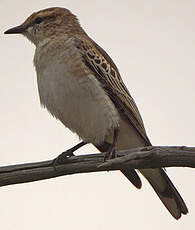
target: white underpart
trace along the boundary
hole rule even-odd
[[[98,144],[104,141],[105,137],[111,133],[114,128],[118,127],[119,117],[117,110],[112,102],[100,85],[97,79],[91,74],[89,74],[84,77],[78,77],[72,69],[74,67],[62,61],[59,54],[59,57],[52,56],[47,58],[46,62],[40,59],[40,53],[35,55],[35,61],[34,61],[37,72],[37,76],[38,86],[41,104],[47,108],[49,112],[63,123],[67,127],[74,132],[77,133],[80,138],[87,142]],[[67,55],[64,50],[61,55]]]

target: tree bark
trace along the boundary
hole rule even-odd
[[[0,167],[0,186],[4,186],[14,184],[24,183],[41,180],[52,178],[60,176],[73,174],[94,172],[103,171],[108,171],[126,169],[135,169],[167,167],[188,167],[195,168],[195,147],[175,146],[168,147],[156,146],[150,146],[148,147],[144,147],[126,150],[117,152],[118,157],[104,162],[104,154],[96,154],[76,156],[70,157],[65,161],[63,165],[58,165],[54,168],[52,164],[54,160],[40,162],[23,164]]]

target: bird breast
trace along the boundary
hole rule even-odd
[[[37,78],[39,94],[41,103],[52,115],[58,119],[67,127],[72,131],[78,134],[79,137],[88,143],[99,144],[104,141],[105,137],[111,133],[118,126],[119,120],[119,115],[114,105],[101,86],[97,79],[93,75],[93,74],[86,71],[86,75],[80,76],[81,71],[74,71],[74,59],[72,66],[70,61],[62,61],[62,55],[51,56],[45,62],[39,58],[37,65],[37,58],[35,53],[35,61],[34,61],[37,73]],[[77,60],[77,69],[79,66],[79,60]],[[65,55],[64,51],[63,55]]]

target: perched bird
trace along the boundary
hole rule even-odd
[[[22,34],[35,44],[36,48],[34,58],[34,64],[36,69],[38,86],[41,104],[56,118],[60,120],[64,125],[77,134],[84,141],[71,149],[74,150],[87,143],[91,143],[103,152],[108,151],[112,157],[116,150],[123,150],[137,147],[150,146],[151,143],[147,136],[141,116],[135,103],[124,83],[116,66],[107,53],[97,44],[90,38],[80,25],[76,16],[67,9],[57,7],[53,7],[34,13],[22,24],[6,31],[5,34]],[[182,198],[162,168],[155,169],[143,169],[139,170],[149,182],[165,206],[174,218],[179,219],[182,214],[187,214],[188,210]],[[135,170],[130,169],[121,171],[137,188],[141,188],[141,181]]]

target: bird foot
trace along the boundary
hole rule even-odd
[[[52,162],[52,164],[55,170],[56,170],[56,166],[59,165],[66,163],[67,159],[72,156],[74,156],[72,149],[68,150],[64,152],[63,152],[55,158]]]
[[[56,167],[58,165],[60,165],[66,163],[67,159],[70,157],[74,156],[73,152],[79,149],[79,148],[87,144],[87,143],[83,141],[73,147],[69,149],[68,150],[63,152],[56,158],[52,161],[52,164],[55,170],[57,170]]]
[[[117,157],[116,149],[115,146],[112,146],[109,151],[105,154],[104,158],[104,162],[108,160],[113,159]]]

